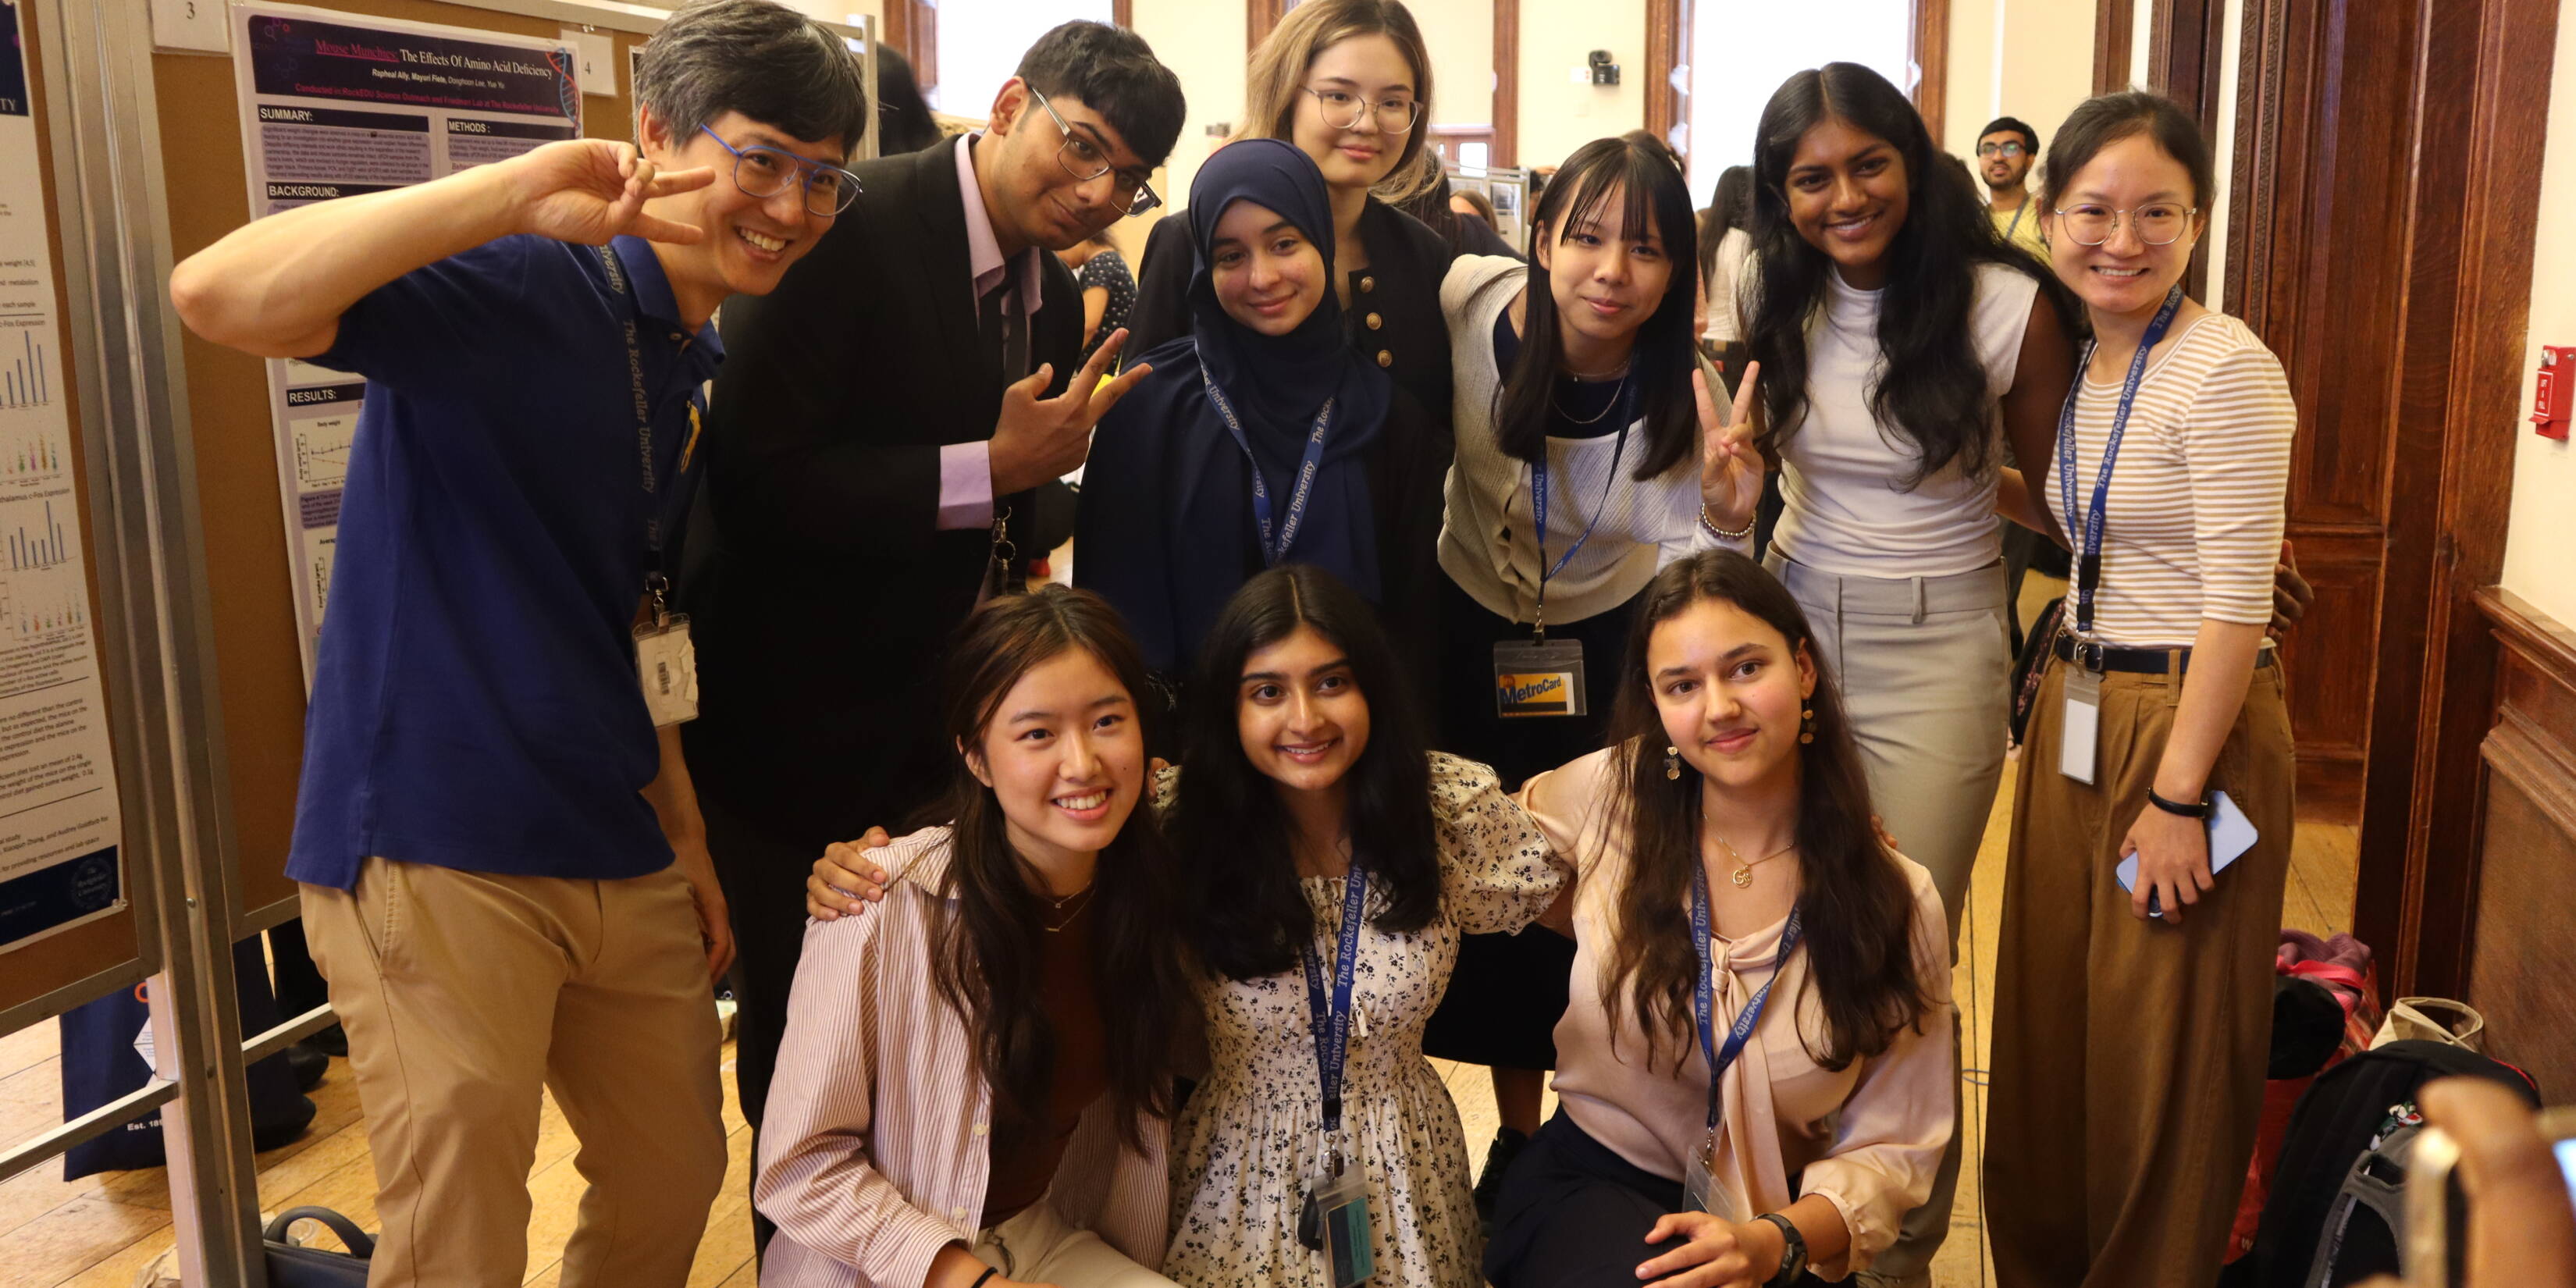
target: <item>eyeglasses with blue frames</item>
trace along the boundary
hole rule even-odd
[[[1031,87],[1030,94],[1056,124],[1064,139],[1056,158],[1067,173],[1084,182],[1112,173],[1115,168],[1105,153],[1088,137],[1075,131],[1047,100],[1046,96]],[[1123,201],[1128,216],[1139,215],[1160,205],[1161,201],[1142,174],[1128,171],[1115,173],[1112,195],[1114,200]]]
[[[737,148],[704,124],[698,127],[735,157],[734,183],[746,195],[763,200],[777,195],[801,181],[804,187],[806,209],[817,217],[831,218],[846,210],[861,194],[860,180],[852,172],[762,144]]]

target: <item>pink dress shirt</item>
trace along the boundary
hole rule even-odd
[[[993,494],[988,442],[948,444],[940,449],[941,480],[937,527],[941,530],[969,529],[989,526],[993,516]],[[966,224],[972,277],[969,312],[980,309],[982,296],[1001,280],[1010,263],[1001,252],[981,192],[972,157],[972,145],[981,132],[959,138],[954,149]],[[1041,248],[1031,247],[1019,254],[1016,323],[1025,332],[1043,304]]]
[[[949,859],[950,829],[942,825],[899,838],[877,860],[893,876],[883,901],[861,917],[809,923],[762,1130],[755,1205],[779,1227],[760,1270],[762,1288],[919,1288],[938,1252],[948,1244],[975,1245],[988,1184],[990,1088],[982,1073],[967,1020],[942,1000],[932,979],[939,890]],[[1118,1139],[1113,1098],[1105,1095],[1080,1119],[1047,1197],[1068,1225],[1091,1230],[1116,1250],[1149,1269],[1163,1260],[1168,1212],[1167,1123],[1151,1118],[1144,1124],[1145,1152],[1128,1149]]]

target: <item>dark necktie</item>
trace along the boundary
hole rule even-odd
[[[979,298],[979,329],[982,342],[1005,383],[1015,382],[1027,374],[1026,326],[1011,306],[1015,285],[1006,270],[1004,279]]]

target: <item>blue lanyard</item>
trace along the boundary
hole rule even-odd
[[[1310,1004],[1310,1027],[1316,1051],[1324,1115],[1323,1126],[1326,1133],[1338,1132],[1341,1123],[1344,1061],[1352,1015],[1352,1000],[1359,936],[1365,917],[1366,872],[1356,859],[1350,866],[1338,940],[1332,996],[1327,1001],[1321,971],[1311,950],[1301,954]]]
[[[1532,462],[1532,497],[1540,569],[1535,628],[1538,638],[1544,639],[1544,603],[1547,581],[1561,572],[1593,534],[1618,479],[1618,469],[1629,428],[1623,425],[1617,433],[1613,456],[1600,501],[1583,531],[1551,567],[1546,560],[1547,524],[1550,489],[1550,471],[1545,459],[1545,444],[1542,440],[1539,460]]]
[[[2062,496],[2067,507],[2067,532],[2084,546],[2077,581],[2074,630],[2078,638],[2091,636],[2095,594],[2099,586],[2108,489],[2125,430],[2153,348],[2169,329],[2183,299],[2183,288],[2177,283],[2143,334],[2129,371],[2107,437],[2085,524],[2079,530],[2074,509],[2076,481],[2074,421],[2085,372],[2098,342],[2088,346],[2075,385],[2070,390],[2062,411],[2056,444]]]
[[[1227,426],[1250,466],[1252,494],[1265,568],[1276,566],[1288,553],[1302,522],[1324,451],[1336,399],[1328,398],[1319,412],[1305,446],[1289,502],[1287,517],[1274,536],[1272,499],[1258,461],[1254,455],[1246,433],[1228,399],[1203,369],[1202,381],[1211,402]]]
[[[1794,904],[1784,928],[1772,975],[1737,1015],[1722,1050],[1715,1041],[1712,936],[1709,889],[1704,865],[1694,864],[1692,891],[1691,926],[1694,947],[1700,967],[1694,995],[1694,1012],[1699,1040],[1710,1071],[1707,1117],[1707,1128],[1713,1133],[1720,1121],[1722,1075],[1740,1055],[1766,1007],[1768,997],[1802,935],[1802,910]]]

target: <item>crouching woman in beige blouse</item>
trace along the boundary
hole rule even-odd
[[[1150,1268],[1163,1260],[1169,1189],[1165,1155],[1176,1023],[1192,1002],[1170,895],[1183,884],[1148,810],[1141,657],[1104,601],[1088,593],[1053,587],[984,604],[946,658],[945,724],[959,755],[949,801],[953,823],[900,837],[879,859],[893,878],[875,915],[809,925],[762,1132],[754,1202],[778,1226],[760,1270],[763,1288],[1014,1288],[1173,1288]]]
[[[1611,747],[1529,780],[1519,799],[1580,874],[1569,927],[1577,945],[1569,1008],[1557,1029],[1559,1113],[1530,1143],[1505,1178],[1484,1269],[1497,1288],[1733,1288],[1847,1278],[1892,1243],[1904,1214],[1924,1201],[1954,1125],[1947,933],[1941,900],[1925,869],[1890,850],[1876,832],[1853,738],[1800,607],[1768,572],[1734,552],[1708,551],[1671,564],[1647,586],[1620,668]]]

